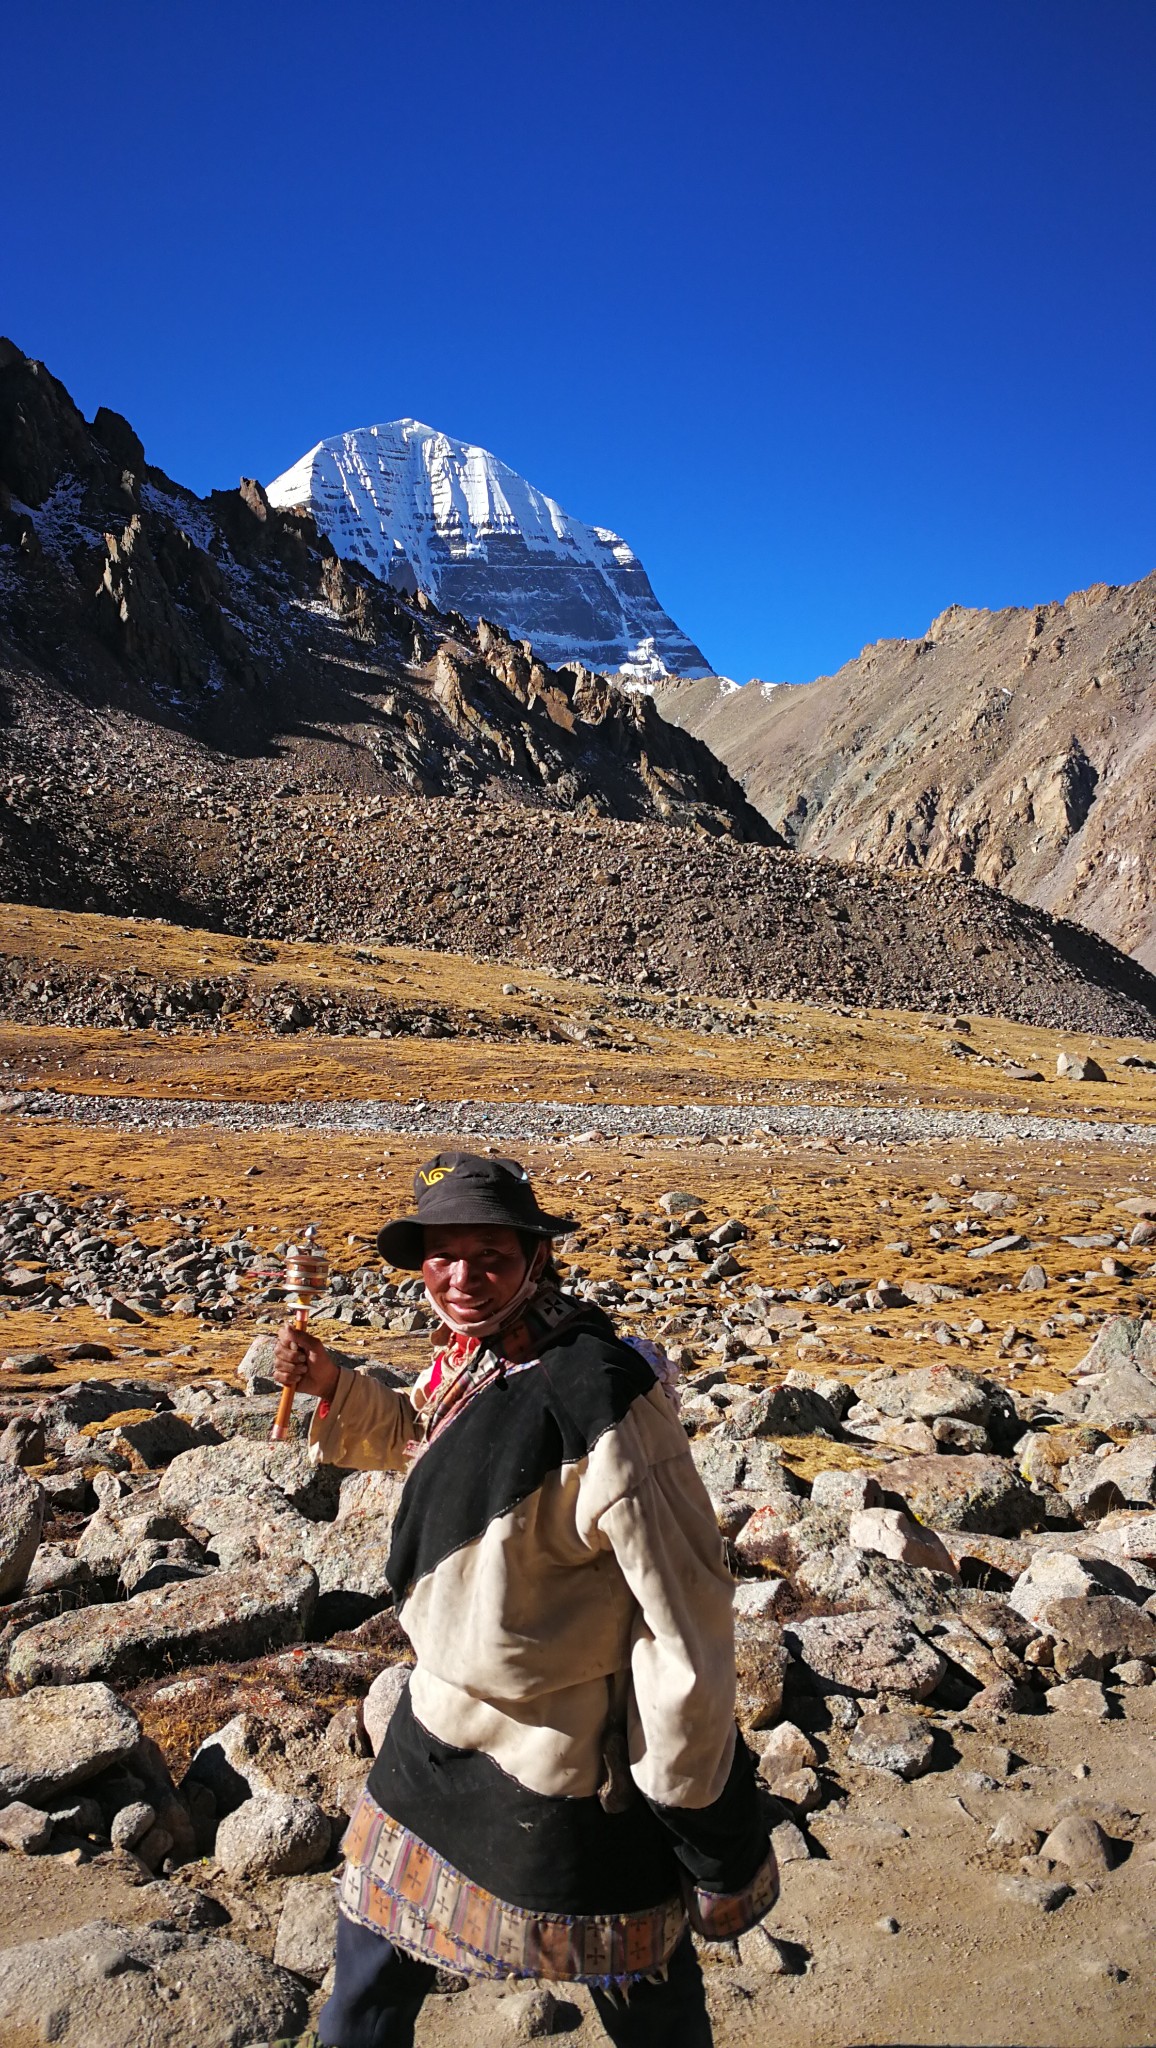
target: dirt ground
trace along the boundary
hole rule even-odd
[[[305,943],[259,971],[291,978],[375,976],[396,995],[401,982],[462,1011],[531,1009],[571,1031],[593,1006],[635,1044],[608,1050],[573,1041],[275,1038],[248,1031],[167,1034],[0,1025],[0,1077],[60,1091],[223,1101],[394,1099],[591,1102],[667,1103],[775,1099],[1045,1109],[1088,1120],[1088,1135],[1058,1144],[854,1145],[803,1138],[734,1144],[664,1143],[647,1136],[520,1147],[549,1206],[568,1208],[593,1235],[579,1262],[591,1277],[622,1276],[622,1248],[661,1242],[654,1204],[668,1188],[694,1192],[714,1222],[737,1215],[754,1231],[742,1250],[745,1281],[798,1289],[821,1280],[941,1281],[968,1291],[961,1301],[866,1314],[815,1305],[820,1352],[780,1343],[760,1373],[770,1383],[793,1365],[857,1376],[876,1365],[965,1364],[1028,1391],[1062,1388],[1106,1313],[1139,1313],[1156,1291],[1156,1246],[1114,1255],[1067,1245],[1065,1237],[1130,1230],[1118,1203],[1156,1188],[1156,1075],[1117,1064],[1139,1042],[1091,1045],[1111,1078],[1101,1085],[1008,1080],[1004,1057],[1054,1074],[1056,1045],[1046,1033],[974,1018],[968,1040],[993,1066],[949,1055],[944,1022],[911,1015],[718,1006],[751,1036],[717,1035],[660,1005],[644,1019],[587,985],[377,947],[372,964]],[[813,1860],[789,1864],[770,1930],[808,1955],[800,1975],[769,1976],[720,1951],[708,1970],[720,2048],[853,2047],[1142,2048],[1156,2038],[1150,1971],[1156,1922],[1156,1688],[1127,1694],[1123,1717],[1106,1723],[1049,1714],[942,1723],[962,1762],[908,1785],[847,1765],[838,1735],[829,1737],[837,1799],[812,1818]],[[244,1225],[264,1250],[316,1219],[336,1266],[366,1263],[380,1222],[409,1205],[413,1168],[437,1146],[436,1112],[422,1141],[282,1131],[85,1129],[61,1116],[0,1118],[0,1200],[26,1190],[122,1194],[146,1244],[172,1236],[174,1210],[218,1240]],[[175,1383],[233,1372],[259,1321],[248,1303],[230,1330],[172,1314],[114,1326],[89,1308],[42,1314],[8,1300],[0,1309],[0,1392],[58,1388],[70,1377],[150,1375]],[[106,1865],[69,1852],[35,1860],[0,1854],[0,1946],[91,1920],[152,1918],[156,1902]],[[1118,1866],[1048,1914],[1002,1894],[1018,1860],[986,1845],[1002,1814],[1045,1827],[1071,1799],[1088,1802],[1118,1846]],[[150,971],[193,972],[202,955],[234,972],[239,941],[112,920],[9,909],[0,919],[6,951],[119,965],[145,943]],[[511,2039],[510,2008],[489,1990],[430,1999],[417,2030],[422,2048],[486,2048]],[[969,1260],[974,1238],[955,1231],[973,1189],[1010,1192],[1016,1210],[985,1232],[1021,1231],[1031,1248]],[[272,1886],[237,1899],[236,1931],[270,1948],[280,1893]],[[422,1340],[343,1329],[343,1347],[414,1363]],[[1121,1147],[1094,1137],[1102,1116],[1151,1123],[1154,1143]],[[800,1440],[783,1446],[802,1473],[842,1456],[841,1447]],[[558,2029],[600,2038],[583,1993],[561,2006]],[[64,1346],[95,1337],[115,1351],[111,1363],[67,1364]],[[1045,1265],[1048,1286],[1024,1295],[1017,1285],[1031,1259]],[[53,1371],[28,1375],[9,1361],[43,1350]],[[632,1326],[658,1330],[662,1319],[643,1311]],[[927,1211],[933,1194],[950,1198],[950,1213]],[[1,2028],[0,2048],[31,2048]]]

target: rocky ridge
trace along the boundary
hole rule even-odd
[[[1150,966],[1156,966],[1156,900],[1151,853],[1151,819],[1156,797],[1156,575],[1129,587],[1095,586],[1059,602],[993,612],[950,606],[919,639],[876,642],[833,675],[796,687],[752,684],[737,692],[712,680],[663,686],[656,701],[672,722],[708,741],[768,820],[802,853],[900,870],[969,874],[1020,899],[1082,923]]]
[[[0,740],[0,892],[21,901],[158,916],[250,935],[395,940],[681,991],[971,1009],[1080,1030],[1147,1033],[1156,1010],[1156,982],[1101,942],[955,876],[896,877],[794,860],[703,743],[675,731],[650,700],[576,668],[550,670],[496,627],[434,612],[420,593],[411,601],[337,555],[307,514],[274,508],[254,483],[200,501],[150,467],[128,423],[102,410],[90,427],[49,373],[5,343],[0,351],[0,669],[10,713]]]

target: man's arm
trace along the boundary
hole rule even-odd
[[[273,1377],[281,1384],[319,1397],[309,1434],[310,1453],[316,1460],[361,1470],[404,1469],[406,1448],[415,1436],[415,1412],[408,1396],[367,1376],[337,1365],[314,1334],[286,1323],[279,1332],[273,1360]]]

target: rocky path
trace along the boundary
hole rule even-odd
[[[361,1135],[453,1136],[542,1143],[555,1136],[589,1140],[645,1136],[703,1143],[713,1139],[750,1140],[764,1135],[880,1143],[981,1142],[1107,1143],[1141,1147],[1156,1147],[1156,1123],[974,1110],[857,1106],[803,1102],[756,1106],[579,1104],[545,1101],[516,1105],[485,1101],[389,1103],[380,1100],[262,1103],[223,1101],[164,1103],[133,1096],[28,1091],[21,1106],[26,1113],[65,1117],[81,1125],[148,1131],[216,1129],[257,1132],[289,1128]]]

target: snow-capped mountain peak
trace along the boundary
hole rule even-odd
[[[423,588],[441,609],[494,619],[553,665],[575,659],[592,668],[657,680],[670,674],[699,678],[713,673],[700,650],[682,633],[658,603],[642,565],[625,540],[607,528],[584,525],[493,454],[405,417],[324,439],[267,487],[273,505],[307,507],[342,556],[353,557],[399,589]]]

